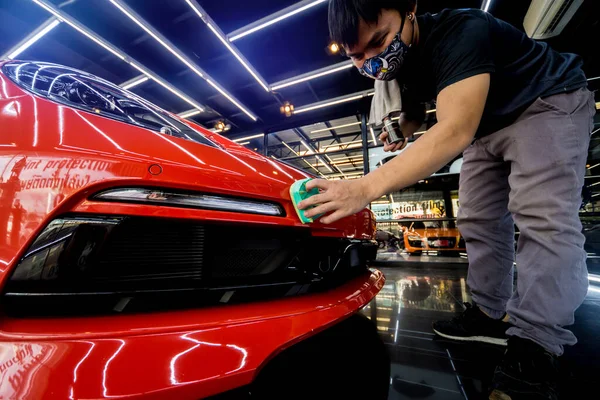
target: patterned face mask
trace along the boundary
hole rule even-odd
[[[389,81],[394,79],[404,64],[410,46],[405,44],[401,39],[401,33],[405,22],[403,21],[400,31],[394,38],[389,47],[377,56],[367,59],[359,70],[361,74],[372,79]],[[414,35],[414,21],[413,23],[413,37]],[[409,20],[413,21],[412,16]]]

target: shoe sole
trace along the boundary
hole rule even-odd
[[[489,400],[512,400],[512,397],[504,393],[497,390],[493,390],[489,397]]]
[[[503,339],[484,336],[475,336],[465,337],[453,336],[441,333],[435,329],[432,330],[441,337],[452,340],[468,342],[478,342],[497,345],[502,346],[507,346],[508,339]],[[510,400],[510,397],[506,399]],[[505,400],[500,398],[498,399]]]

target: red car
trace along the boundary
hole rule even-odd
[[[375,219],[368,209],[333,225],[301,225],[289,198],[288,188],[295,180],[307,177],[301,171],[258,154],[162,110],[135,95],[90,74],[55,64],[9,61],[0,64],[0,399],[90,399],[94,398],[199,399],[252,383],[260,370],[278,353],[357,312],[375,296],[385,282],[381,273],[365,266],[376,254]]]

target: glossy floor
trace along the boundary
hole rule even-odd
[[[450,318],[463,309],[462,303],[470,300],[469,290],[466,284],[466,267],[441,268],[436,264],[423,264],[419,266],[396,265],[390,268],[382,268],[387,278],[386,285],[374,301],[362,311],[374,322],[380,335],[388,350],[391,361],[391,373],[389,399],[487,399],[487,389],[496,364],[503,355],[503,349],[498,346],[450,342],[436,337],[431,333],[431,325],[434,320]],[[561,360],[563,375],[561,386],[564,398],[588,398],[582,394],[587,390],[594,392],[592,384],[600,377],[600,347],[597,339],[600,333],[600,283],[592,280],[588,298],[576,314],[576,323],[572,328],[580,340],[576,346],[568,348]]]
[[[503,355],[504,349],[496,346],[452,342],[435,337],[430,329],[433,321],[452,317],[463,310],[463,302],[471,301],[466,279],[467,270],[464,266],[435,263],[404,263],[378,265],[387,277],[386,285],[379,294],[361,313],[285,351],[262,370],[255,386],[217,397],[219,399],[364,399],[369,400],[436,399],[487,399],[488,387],[495,367]],[[576,323],[572,328],[580,340],[577,345],[567,349],[562,361],[563,376],[560,389],[565,399],[584,399],[586,391],[595,392],[593,384],[600,376],[600,347],[597,339],[600,335],[600,278],[591,276],[591,290],[583,306],[576,312]]]

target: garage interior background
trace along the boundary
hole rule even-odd
[[[146,0],[0,0],[0,59],[8,58],[52,62],[84,70],[127,88],[167,110],[194,121],[247,147],[327,179],[357,179],[394,156],[385,154],[376,138],[379,132],[367,123],[374,82],[363,77],[332,46],[327,31],[327,0],[232,1],[192,0],[152,2],[151,8]],[[452,228],[459,204],[457,195],[460,158],[445,167],[432,178],[402,192],[386,196],[373,204],[380,228],[398,237],[414,226],[415,219],[447,219],[436,226]],[[600,84],[600,61],[593,43],[598,34],[599,2],[587,0],[561,35],[548,41],[558,50],[578,53],[583,57],[591,89],[596,90]],[[419,0],[418,13],[439,11],[443,8],[482,8],[521,29],[531,1],[489,0],[453,0],[449,1]],[[593,135],[590,149],[583,221],[595,221],[600,198],[600,135]],[[435,105],[430,103],[422,133],[436,122]],[[286,105],[294,106],[294,113],[281,112]]]

